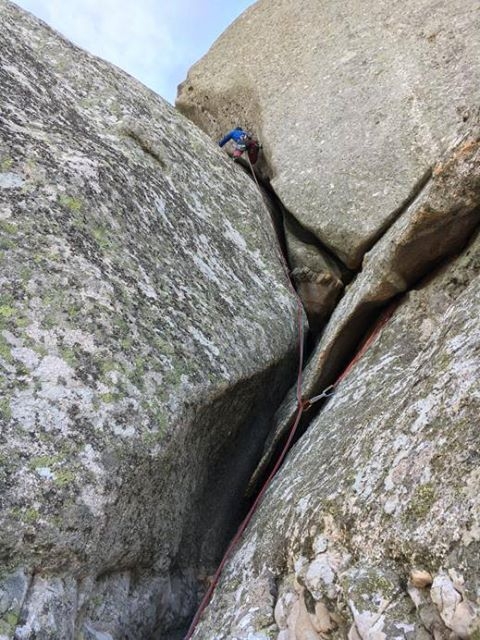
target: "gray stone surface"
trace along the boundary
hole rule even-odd
[[[249,9],[220,37],[203,59],[193,66],[178,93],[177,107],[215,138],[238,123],[257,131],[263,143],[267,170],[280,200],[306,228],[310,229],[350,267],[358,267],[362,257],[416,190],[424,177],[478,107],[480,96],[480,7],[477,0],[407,0],[398,3],[387,0],[356,0],[349,2],[306,0],[261,0]]]
[[[470,130],[449,149],[434,167],[432,176],[414,201],[365,257],[362,271],[348,286],[343,297],[335,309],[304,370],[303,397],[311,399],[334,381],[351,358],[358,343],[383,306],[427,274],[445,257],[453,255],[461,249],[480,220],[480,117],[475,114]],[[260,476],[269,462],[276,446],[290,426],[297,407],[296,390],[292,388],[276,414],[274,430],[267,441],[263,458],[254,477]]]
[[[192,611],[200,578],[210,572],[238,514],[240,488],[251,471],[248,460],[263,443],[271,412],[292,382],[295,339],[295,303],[287,288],[269,218],[253,184],[200,131],[157,96],[121,71],[83,52],[5,0],[0,0],[0,80],[2,88],[0,143],[0,636],[25,640],[68,640],[73,633],[95,638],[167,637],[167,628],[181,625]]]
[[[292,279],[303,304],[308,318],[310,330],[317,333],[323,328],[336,305],[344,289],[343,278],[347,276],[337,261],[322,248],[311,233],[305,231],[292,216],[285,214],[284,223],[286,250]]]
[[[360,639],[383,640],[408,637],[413,640],[477,638],[480,631],[479,567],[480,549],[480,493],[478,417],[480,413],[480,235],[466,251],[427,283],[407,294],[376,342],[362,358],[289,455],[284,467],[272,484],[234,556],[227,565],[219,587],[195,635],[198,640],[243,640],[260,637],[278,640]]]

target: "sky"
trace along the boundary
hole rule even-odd
[[[175,99],[177,85],[185,79],[188,70],[208,49],[230,23],[256,0],[16,0],[17,4],[42,19],[74,43],[125,70],[172,103]]]

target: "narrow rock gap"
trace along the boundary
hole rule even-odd
[[[296,353],[295,348],[286,357],[255,377],[241,382],[229,391],[228,398],[222,396],[217,399],[219,407],[215,414],[224,415],[220,427],[231,432],[231,437],[226,439],[221,447],[202,452],[202,442],[206,442],[203,432],[215,427],[201,412],[196,410],[198,428],[194,430],[195,438],[188,443],[189,450],[195,453],[195,460],[191,459],[190,464],[203,460],[197,472],[197,488],[190,498],[178,553],[170,568],[172,580],[177,576],[176,591],[172,593],[174,604],[178,611],[174,626],[162,631],[163,640],[176,640],[183,637],[195,612],[196,604],[208,584],[209,577],[213,574],[230,542],[251,504],[244,489],[260,457],[265,440],[272,428],[273,417],[293,381]],[[253,395],[252,389],[262,389],[252,406],[242,407],[244,398]],[[231,425],[242,411],[246,412],[233,430]],[[210,404],[203,413],[212,412]]]
[[[306,339],[306,360],[314,347],[315,343],[345,291],[345,286],[351,282],[357,272],[351,270],[325,245],[310,231],[303,226],[285,206],[271,185],[270,178],[263,173],[254,169],[253,177],[250,166],[242,158],[236,161],[243,169],[251,179],[255,180],[260,187],[262,196],[271,218],[277,237],[278,243],[289,271],[289,277],[302,302],[308,319],[309,329]],[[292,264],[288,243],[287,234],[308,251],[312,250],[322,257],[320,270],[316,273],[311,270],[312,265],[299,261],[297,256],[296,263]],[[308,288],[312,275],[322,283],[310,283],[310,287],[317,287],[324,295],[309,301]],[[307,273],[307,285],[303,283]]]
[[[433,273],[449,264],[456,256],[451,255],[434,261],[426,266],[415,280],[411,282],[407,290],[384,302],[369,302],[360,307],[331,350],[329,360],[322,375],[322,387],[333,384],[354,356],[366,335],[388,305],[399,303],[408,292],[421,286],[423,281]],[[291,273],[291,266],[288,254],[285,227],[285,221],[289,222],[300,239],[312,244],[325,251],[338,267],[342,269],[345,284],[351,281],[359,271],[348,270],[343,263],[319,242],[317,238],[302,226],[284,206],[272,187],[269,180],[256,175],[266,205],[269,210],[280,248]],[[250,479],[250,484],[246,479],[241,502],[241,512],[247,513],[270,473],[285,445],[288,435],[288,428],[276,442],[274,452],[267,466],[261,469],[259,476],[254,472]],[[379,231],[369,249],[374,245],[406,210],[422,191],[431,177],[430,167],[415,185],[408,197],[389,219],[388,223]],[[314,406],[311,410],[303,414],[295,437],[289,449],[301,438],[316,419],[326,403],[325,399]],[[308,334],[305,361],[306,363],[320,332],[310,331]],[[242,161],[238,165],[253,179],[248,165]],[[462,247],[467,246],[472,234]],[[461,249],[457,248],[457,255]],[[320,392],[322,388],[313,392]]]
[[[330,354],[329,362],[324,369],[322,388],[315,388],[311,395],[321,392],[325,388],[334,383],[355,356],[371,329],[378,321],[386,309],[392,305],[395,310],[409,292],[422,288],[440,272],[448,268],[469,245],[480,231],[478,224],[466,239],[461,246],[457,247],[455,252],[434,261],[412,282],[407,290],[396,295],[382,303],[372,303],[363,305],[358,311],[355,317],[334,345]],[[253,500],[273,468],[286,443],[290,429],[289,426],[275,442],[273,453],[265,466],[254,473],[247,489],[248,494]],[[329,400],[324,399],[313,405],[311,409],[304,413],[298,426],[296,434],[289,449],[290,451],[298,441],[308,430],[310,426],[317,418]]]
[[[338,268],[342,274],[342,280],[345,285],[350,282],[358,271],[350,269],[343,263],[339,257],[313,233],[300,222],[285,206],[276,194],[271,186],[271,196],[278,202],[278,206],[281,210],[285,224],[299,240],[305,243],[316,247],[321,252],[327,256]]]
[[[327,255],[341,269],[343,282],[346,286],[362,268],[363,256],[373,248],[419,196],[428,184],[432,176],[433,167],[428,166],[412,187],[408,194],[398,207],[394,209],[377,231],[360,249],[361,253],[358,267],[350,268],[324,243],[309,229],[299,221],[291,211],[287,209],[271,185],[270,177],[262,172],[255,171],[256,177],[271,202],[281,216],[283,228],[283,221],[290,225],[299,239],[308,244],[316,246],[318,250]],[[250,170],[246,162],[241,159],[239,163],[252,178]],[[283,244],[282,249],[286,256],[287,250],[285,236],[286,231],[282,230]]]

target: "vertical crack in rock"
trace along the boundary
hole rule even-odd
[[[410,289],[376,344],[367,352],[350,379],[338,392],[291,454],[241,545],[225,569],[221,587],[200,625],[197,638],[213,638],[216,631],[246,640],[249,634],[304,637],[333,631],[335,637],[367,637],[374,633],[390,638],[408,630],[418,635],[476,637],[479,622],[476,583],[478,560],[478,482],[476,417],[478,413],[478,321],[477,312],[480,238],[478,226],[459,255],[448,259]],[[271,572],[277,577],[278,593],[268,591]],[[390,375],[396,394],[384,394]]]
[[[75,634],[89,640],[105,636],[129,639],[165,637],[188,620],[196,604],[198,583],[212,572],[244,509],[243,489],[260,455],[275,412],[295,377],[297,350],[295,303],[277,259],[277,248],[260,197],[249,179],[237,174],[209,138],[155,94],[118,69],[82,51],[7,0],[0,0],[0,79],[4,89],[0,125],[0,637],[69,639]]]
[[[285,262],[288,266],[292,282],[302,302],[308,319],[310,344],[326,324],[330,316],[343,293],[344,287],[353,278],[353,273],[313,234],[301,225],[295,217],[287,210],[271,185],[268,175],[268,162],[263,158],[261,170],[253,169],[254,176],[251,168],[245,160],[241,159],[238,163],[252,179],[256,179],[271,217]]]
[[[472,122],[469,131],[448,150],[434,168],[432,176],[417,197],[364,258],[362,270],[350,284],[347,292],[336,307],[305,368],[303,393],[305,398],[312,397],[334,382],[352,355],[357,345],[381,309],[398,294],[405,292],[447,257],[453,255],[464,247],[477,225],[480,217],[480,124],[477,116]],[[270,436],[264,455],[254,478],[257,482],[271,462],[273,451],[287,435],[296,409],[295,391],[291,389],[276,417],[276,427]]]

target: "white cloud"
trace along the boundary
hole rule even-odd
[[[224,0],[142,0],[69,0],[16,0],[18,4],[44,20],[76,44],[124,69],[172,102],[175,97],[176,85],[183,80],[189,67],[204,54],[213,41],[253,0],[236,0],[232,2]]]

